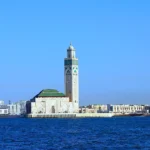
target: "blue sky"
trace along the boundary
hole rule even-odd
[[[63,1],[59,0],[31,0],[22,1],[16,0],[0,1],[0,66],[1,70],[0,77],[0,99],[5,100],[6,104],[9,101],[27,100],[31,98],[41,90],[47,88],[55,88],[64,93],[64,59],[66,56],[66,50],[69,45],[70,41],[76,49],[76,54],[79,60],[80,101],[80,105],[85,105],[93,103],[108,104],[106,103],[117,104],[123,103],[128,104],[150,104],[150,71],[149,67],[150,61],[150,1],[132,0],[121,1],[117,0],[101,0],[67,0]]]

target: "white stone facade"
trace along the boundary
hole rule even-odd
[[[124,114],[132,113],[145,112],[145,105],[111,105],[111,110],[112,108],[111,112],[116,113],[126,113]]]
[[[27,113],[26,112],[26,101],[18,101],[20,102],[13,103],[8,105],[9,109],[9,114],[12,115],[19,115]]]
[[[0,114],[8,114],[8,108],[6,109],[0,109]]]
[[[6,105],[0,105],[0,115],[7,115],[8,113],[8,106]]]
[[[14,104],[10,104],[8,105],[9,109],[9,114],[12,115],[16,115],[17,109],[16,110],[16,105]]]
[[[59,113],[73,113],[74,111],[73,107],[71,102],[69,102],[69,97],[44,97],[46,98],[42,97],[43,98],[39,97],[37,98],[35,98],[35,102],[31,102],[31,113],[34,114],[44,114]]]
[[[2,100],[0,100],[0,115],[4,115],[8,114],[8,106],[6,105],[4,105],[4,101]]]
[[[65,86],[65,92],[66,96],[70,97],[69,98],[69,101],[72,102],[73,107],[75,112],[79,112],[79,82],[78,78],[79,72],[78,64],[78,60],[75,56],[75,50],[73,46],[71,44],[67,50],[67,58],[65,58],[64,74]]]
[[[110,108],[110,105],[108,104],[104,105],[98,104],[92,104],[94,105],[90,105],[87,107],[92,108],[98,112],[96,113],[104,113],[109,112]]]

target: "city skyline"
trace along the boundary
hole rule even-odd
[[[149,43],[150,29],[150,9],[149,11],[150,1],[124,1],[108,2],[96,1],[92,2],[88,1],[67,1],[63,2],[59,1],[51,2],[47,0],[43,3],[42,2],[33,0],[32,2],[28,0],[24,2],[18,1],[12,1],[8,0],[7,2],[0,2],[0,46],[1,54],[0,65],[1,69],[0,88],[0,99],[7,101],[10,100],[13,102],[23,99],[24,100],[28,100],[40,90],[52,88],[57,89],[64,93],[64,59],[66,56],[66,50],[70,42],[71,41],[77,52],[77,56],[79,59],[79,70],[80,96],[79,94],[80,105],[97,104],[122,104],[149,104],[150,96],[150,73],[149,69],[150,57],[150,47]]]

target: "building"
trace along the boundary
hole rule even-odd
[[[9,110],[8,111],[8,106],[4,104],[4,101],[2,100],[0,100],[0,115],[7,115]]]
[[[80,111],[78,112],[83,113],[108,113],[110,109],[110,104],[103,105],[99,104],[91,104],[93,105],[84,106],[80,107]]]
[[[64,72],[65,90],[65,94],[62,93],[55,89],[45,89],[40,92],[29,101],[26,103],[27,114],[42,114],[61,113],[75,113],[79,112],[79,95],[78,76],[78,60],[75,55],[75,51],[74,47],[70,44],[69,48],[67,50],[67,58],[64,59]]]
[[[71,103],[69,101],[69,97],[67,97],[62,93],[61,93],[58,91],[54,89],[45,89],[43,90],[39,93],[31,100],[30,99],[31,103],[27,103],[27,113],[38,114],[42,114],[59,113],[66,113],[73,112]],[[31,106],[31,110],[30,108]]]
[[[111,105],[111,107],[110,111],[114,113],[121,113],[125,114],[132,113],[144,113],[145,111],[145,105],[127,105],[122,104],[118,105]]]
[[[97,110],[93,108],[85,107],[80,107],[79,112],[80,113],[97,113]]]
[[[7,115],[8,113],[8,106],[6,105],[0,105],[0,115]]]
[[[15,103],[9,104],[8,106],[9,110],[9,114],[12,115],[21,115],[26,113],[26,102],[28,101],[24,100],[20,100],[22,101],[19,101]]]
[[[79,70],[78,65],[78,59],[76,58],[75,49],[70,43],[69,49],[68,47],[67,52],[67,58],[65,58],[64,63],[64,70],[65,76],[64,74],[65,80],[65,93],[68,98],[69,96],[69,102],[72,102],[74,110],[76,111],[74,112],[78,112],[79,106],[79,86],[78,75],[79,71],[77,70]]]
[[[146,113],[150,113],[150,106],[148,105],[146,105],[145,108]]]
[[[108,113],[110,109],[110,104],[103,105],[99,104],[92,104],[94,105],[90,105],[87,107],[92,108],[98,113]]]

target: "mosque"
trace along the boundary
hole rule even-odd
[[[76,57],[75,52],[75,48],[74,48],[71,43],[67,50],[67,56],[64,60],[64,76],[65,90],[65,94],[58,91],[59,90],[53,89],[44,89],[41,91],[36,95],[29,101],[28,100],[26,107],[28,115],[29,114],[42,114],[61,113],[78,113],[79,111],[79,94],[78,71],[78,60]]]

